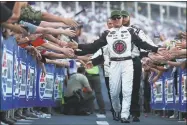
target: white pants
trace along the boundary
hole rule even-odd
[[[127,119],[130,113],[129,113],[131,102],[132,87],[133,83],[133,73],[134,69],[133,68],[133,64],[132,60],[127,60],[123,61],[111,61],[111,63],[109,71],[109,78],[110,92],[112,104],[113,108],[116,113],[119,113],[121,110],[121,118],[125,118]],[[119,96],[121,89],[121,83],[122,85],[122,92],[123,96],[122,103],[122,110],[121,107]]]

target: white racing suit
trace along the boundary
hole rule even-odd
[[[123,26],[119,28],[113,28],[108,31],[104,32],[101,37],[97,40],[94,41],[94,43],[88,44],[80,44],[79,43],[78,48],[84,50],[84,54],[94,53],[95,52],[100,48],[106,45],[107,45],[111,63],[109,71],[110,92],[111,95],[112,105],[116,113],[120,112],[121,110],[121,118],[125,118],[127,119],[129,115],[129,111],[130,107],[132,90],[133,78],[133,64],[131,54],[132,49],[132,45],[133,43],[139,47],[157,52],[158,47],[154,47],[141,40],[134,32],[133,28]],[[119,95],[121,88],[122,85],[122,95],[123,93],[122,107],[120,104]],[[76,56],[81,54],[79,52],[75,52]]]
[[[106,38],[107,39],[108,47],[108,51],[110,54],[111,62],[109,70],[109,80],[110,92],[112,103],[113,108],[116,113],[122,112],[121,113],[121,117],[127,119],[129,115],[129,111],[130,107],[132,90],[133,78],[133,63],[131,57],[131,44],[132,46],[131,39],[131,35],[127,29],[129,29],[126,27],[122,27],[117,30],[114,28],[110,29],[110,32]],[[121,89],[122,86],[122,92],[123,96],[122,103],[122,108],[121,106],[119,96]]]

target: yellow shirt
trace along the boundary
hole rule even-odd
[[[89,74],[99,74],[99,67],[98,66],[94,66],[94,67],[90,69],[86,69],[86,72]]]

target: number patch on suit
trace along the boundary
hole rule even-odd
[[[113,48],[114,52],[118,53],[116,54],[121,54],[125,52],[127,47],[126,43],[124,41],[120,40],[116,40],[113,45]]]

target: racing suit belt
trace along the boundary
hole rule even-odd
[[[131,58],[133,57],[129,56],[127,57],[112,57],[111,56],[110,61],[121,61],[133,59]]]

